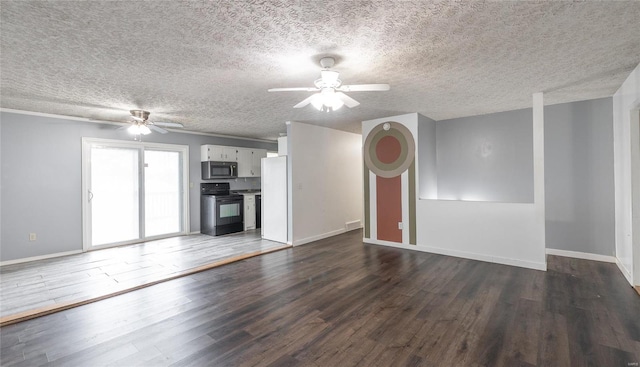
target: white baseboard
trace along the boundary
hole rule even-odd
[[[616,260],[615,262],[619,269],[622,273],[625,278],[631,286],[634,286],[633,282],[633,278],[630,271],[627,269],[626,268],[618,258],[614,259]]]
[[[349,231],[357,229],[362,228],[362,225],[361,220],[353,220],[355,221],[350,221],[345,223],[345,230],[348,231]]]
[[[188,235],[194,235],[201,234],[201,231],[192,231],[194,232],[189,232]]]
[[[26,258],[12,260],[4,261],[0,262],[0,266],[2,266],[22,263],[53,258],[71,255],[82,253],[82,250],[73,250],[75,251],[70,251],[38,256]]]
[[[400,244],[392,242],[363,238],[363,242],[376,245],[381,245],[404,249],[444,255],[468,259],[481,261],[500,264],[520,267],[543,271],[547,271],[546,263],[540,263],[515,259],[494,256],[447,249],[431,246]]]
[[[610,256],[597,254],[581,252],[563,250],[547,248],[546,250],[546,254],[551,255],[566,257],[588,260],[598,261],[611,263],[615,263],[617,259],[613,256]]]
[[[317,235],[297,240],[293,240],[292,243],[293,246],[297,246],[301,245],[320,240],[326,238],[338,235],[346,232],[346,230],[344,229],[339,229],[337,230],[336,230]]]

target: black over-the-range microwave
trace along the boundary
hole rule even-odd
[[[202,179],[205,180],[227,178],[236,178],[238,173],[237,162],[204,161],[206,162],[201,162]]]

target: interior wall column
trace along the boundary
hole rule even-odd
[[[632,284],[640,294],[640,108],[630,110],[630,149],[631,171],[631,198],[632,196],[631,215],[632,222],[631,231],[632,253]]]
[[[533,153],[534,175],[534,201],[536,216],[537,227],[536,239],[536,243],[544,249],[546,249],[545,227],[545,194],[544,185],[545,181],[544,174],[544,103],[543,92],[533,93]]]

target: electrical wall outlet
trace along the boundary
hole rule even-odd
[[[398,222],[398,229],[402,230],[403,228],[403,222]]]
[[[37,236],[36,233],[29,233],[29,241],[35,241],[37,240]]]

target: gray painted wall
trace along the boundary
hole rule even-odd
[[[2,202],[2,181],[1,179],[3,175],[2,174],[2,164],[1,166],[2,158],[2,118],[0,118],[0,258],[1,256],[2,234],[2,212],[1,208],[3,207]]]
[[[614,232],[613,109],[611,97],[556,105],[545,106],[545,184],[546,248],[613,256],[615,251]],[[532,109],[526,109],[495,114],[440,121],[436,122],[438,165],[438,198],[463,196],[465,191],[482,193],[483,198],[511,202],[527,198],[532,201],[533,189],[531,145]],[[419,153],[421,161],[425,153],[422,148],[427,134],[419,129]],[[492,145],[490,152],[483,152],[483,143]],[[425,144],[433,144],[430,139]]]
[[[438,121],[436,125],[438,199],[446,200],[462,200],[508,202],[533,202],[533,153],[532,130],[532,109],[525,109],[484,115]]]
[[[428,117],[418,114],[418,140],[421,144],[417,144],[418,152],[418,174],[421,176],[418,183],[419,187],[419,198],[426,199],[437,199],[438,195],[437,168],[437,153],[436,130],[436,122]]]
[[[82,249],[81,161],[81,137],[90,137],[131,141],[133,137],[124,130],[116,130],[119,126],[3,112],[0,115],[0,196],[2,200],[0,219],[0,261],[4,261]],[[184,145],[189,145],[189,178],[193,186],[189,191],[190,217],[190,231],[199,231],[199,186],[202,181],[200,177],[200,144],[211,144],[259,148],[277,152],[277,144],[255,141],[172,132],[165,135],[155,133],[144,137],[144,141]],[[261,181],[257,178],[230,180],[232,188],[238,189],[259,187]],[[29,232],[37,233],[38,241],[28,242]]]
[[[615,256],[614,232],[613,110],[612,98],[600,99],[545,106],[545,167],[546,243],[548,248]]]

